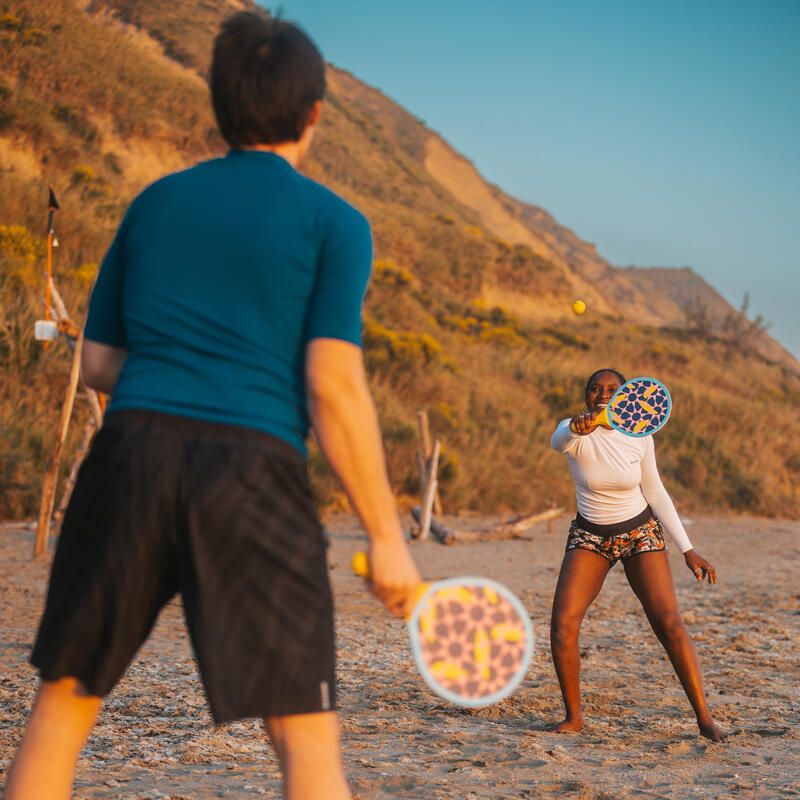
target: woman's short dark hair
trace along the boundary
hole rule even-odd
[[[323,98],[325,91],[325,64],[317,48],[307,35],[297,26],[259,11],[240,11],[225,19],[215,40],[210,73],[210,86],[213,107],[222,136],[234,148],[299,140],[307,124],[314,103]]]
[[[587,396],[589,388],[598,375],[604,372],[609,372],[615,374],[619,379],[621,384],[624,384],[626,381],[625,377],[617,370],[612,368],[603,368],[595,371],[588,379],[584,390],[584,399]]]

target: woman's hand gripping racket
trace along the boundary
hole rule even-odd
[[[665,386],[659,381],[652,378],[640,377],[625,382],[614,394],[608,404],[591,423],[591,430],[601,425],[607,425],[629,436],[639,437],[653,434],[667,422],[671,411],[671,397]]]
[[[466,577],[421,584],[415,607],[407,620],[412,651],[422,677],[436,694],[456,704],[473,707],[495,703],[511,694],[525,675],[532,656],[534,637],[531,621],[520,601],[504,586],[487,578]],[[353,572],[366,579],[371,577],[367,553],[359,552],[352,559]]]

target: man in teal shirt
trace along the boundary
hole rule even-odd
[[[310,424],[369,534],[373,591],[395,615],[407,611],[420,579],[403,538],[388,480],[374,407],[366,385],[361,348],[361,305],[373,258],[369,225],[359,211],[295,170],[311,142],[324,94],[324,63],[314,45],[298,28],[260,13],[240,12],[227,19],[215,42],[211,74],[212,101],[221,131],[233,150],[227,155],[157,181],[133,201],[104,260],[91,299],[81,362],[86,384],[112,395],[107,417],[80,472],[57,547],[44,615],[31,659],[43,678],[29,725],[8,774],[4,798],[69,797],[76,760],[102,702],[149,633],[162,606],[179,591],[211,711],[217,721],[262,717],[282,764],[287,798],[339,800],[350,797],[342,769],[335,703],[333,620],[324,541],[307,484],[304,441]]]

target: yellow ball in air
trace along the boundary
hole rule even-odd
[[[581,300],[576,300],[572,305],[573,311],[577,314],[582,314],[586,309],[585,303]]]

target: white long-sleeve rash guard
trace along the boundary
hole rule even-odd
[[[630,519],[641,513],[648,503],[682,554],[693,547],[671,499],[661,481],[656,464],[652,436],[636,437],[627,436],[617,431],[597,427],[588,435],[575,434],[569,427],[570,419],[564,419],[557,427],[551,439],[551,448],[567,455],[568,464],[575,484],[578,509],[586,520],[601,525],[612,524]]]

